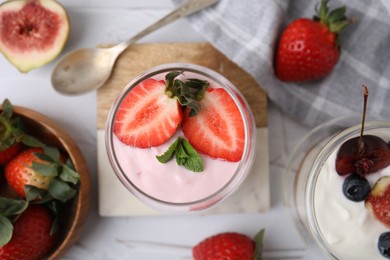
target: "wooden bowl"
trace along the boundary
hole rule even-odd
[[[67,250],[70,246],[76,242],[80,235],[87,218],[90,206],[90,202],[91,182],[88,167],[83,155],[74,140],[68,135],[64,131],[58,124],[42,114],[24,107],[14,106],[14,115],[20,117],[26,129],[27,133],[37,138],[46,144],[57,147],[69,156],[73,163],[76,171],[80,174],[80,186],[79,191],[76,197],[67,202],[61,209],[59,216],[61,224],[58,243],[56,247],[44,258],[51,259],[59,259]]]

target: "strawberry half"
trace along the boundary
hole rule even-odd
[[[50,234],[53,222],[53,218],[49,212],[44,206],[36,205],[30,205],[20,216],[14,224],[14,228],[11,240],[7,244],[0,248],[0,259],[7,260],[15,259],[22,260],[29,260],[40,259],[46,255],[55,245],[57,240],[57,234]]]
[[[121,142],[133,146],[144,148],[161,145],[171,138],[174,134],[182,121],[182,110],[178,101],[174,98],[170,98],[165,93],[166,86],[164,81],[157,81],[151,78],[145,80],[133,88],[123,100],[119,107],[114,119],[113,130],[115,134]]]
[[[215,158],[221,158],[226,160],[235,162],[240,160],[243,153],[245,141],[245,133],[243,121],[239,110],[234,101],[224,89],[220,88],[208,88],[204,97],[200,102],[201,108],[199,113],[195,116],[190,116],[189,108],[185,110],[182,127],[183,133],[193,147],[200,152]]]
[[[288,25],[281,35],[276,51],[275,64],[275,73],[278,78],[283,81],[303,81],[314,80],[322,78],[329,74],[338,61],[339,55],[338,35],[347,25],[353,22],[352,20],[347,20],[345,16],[346,7],[341,7],[329,12],[327,4],[330,0],[322,0],[318,15],[312,20],[305,18],[299,18]]]

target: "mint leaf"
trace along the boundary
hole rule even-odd
[[[75,185],[78,183],[80,178],[78,173],[68,166],[63,164],[62,169],[60,176],[60,179],[66,182],[69,182]]]
[[[265,229],[261,229],[256,235],[254,239],[256,244],[254,260],[262,260],[262,254],[264,242],[264,237]]]
[[[38,173],[43,176],[57,176],[58,174],[56,165],[52,164],[40,163],[34,161],[32,164],[31,168]]]
[[[0,215],[0,248],[4,246],[6,244],[11,240],[13,231],[13,227],[11,221],[6,217],[2,215]]]
[[[5,216],[18,215],[22,213],[28,206],[28,202],[24,200],[16,199],[12,199],[8,198],[0,197],[0,215]]]
[[[189,156],[186,152],[183,146],[183,138],[179,138],[179,142],[180,141],[176,149],[176,161],[179,166],[185,166],[186,162],[189,160]]]
[[[203,171],[203,162],[200,156],[187,140],[183,139],[185,138],[178,137],[175,142],[171,145],[165,153],[161,155],[156,157],[161,163],[165,163],[172,159],[175,155],[176,159],[176,163],[180,166],[183,166],[189,170],[195,172],[199,172]]]
[[[170,145],[170,146],[162,155],[156,156],[157,160],[161,163],[165,163],[171,160],[175,154],[176,149],[178,144],[179,144],[180,140],[178,137],[175,142]]]
[[[189,170],[195,172],[199,172],[203,171],[203,162],[201,158],[197,152],[187,140],[183,139],[182,140],[182,146],[188,158],[184,164],[185,167]]]
[[[59,179],[55,178],[51,183],[48,190],[50,195],[54,198],[59,200],[63,202],[65,202],[72,198],[76,195],[76,190],[69,186],[70,185],[63,181],[62,181]]]

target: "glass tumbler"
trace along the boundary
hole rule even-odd
[[[116,100],[112,105],[108,115],[106,126],[106,148],[110,163],[116,175],[125,187],[136,197],[148,206],[160,211],[178,211],[185,212],[205,210],[220,203],[237,189],[247,176],[252,166],[255,155],[255,148],[256,142],[254,133],[255,129],[254,117],[247,102],[240,92],[233,84],[220,74],[203,66],[185,63],[174,63],[157,66],[142,73],[129,82],[120,93]],[[201,158],[205,160],[205,169],[202,173],[180,172],[184,168],[177,165],[174,159],[166,164],[160,164],[154,156],[160,155],[167,149],[168,145],[146,148],[139,148],[129,147],[118,142],[113,130],[114,120],[120,106],[125,98],[132,90],[136,86],[147,79],[164,80],[166,74],[173,71],[180,71],[183,80],[191,78],[206,80],[210,83],[210,88],[224,88],[238,108],[244,125],[245,141],[243,153],[240,161],[233,164],[219,159],[213,159],[201,154]],[[230,170],[234,167],[231,176],[224,175],[224,171]],[[175,136],[181,136],[180,128]],[[126,150],[126,156],[123,156],[123,150]],[[224,182],[219,178],[225,178]],[[199,131],[204,131],[200,127]],[[173,138],[169,140],[170,144]],[[215,173],[219,174],[217,178]]]
[[[381,259],[376,243],[380,233],[387,229],[373,217],[364,206],[364,202],[352,202],[343,195],[342,186],[346,176],[339,176],[335,169],[336,154],[342,144],[346,141],[360,135],[361,127],[361,115],[353,115],[346,117],[334,119],[312,130],[299,142],[291,154],[286,166],[284,180],[284,201],[298,232],[306,244],[310,253],[315,255],[320,259]],[[365,126],[364,135],[375,135],[380,137],[388,143],[390,139],[390,122],[376,117],[368,117]],[[389,167],[384,170],[367,177],[372,187],[377,179],[385,175],[390,175]]]

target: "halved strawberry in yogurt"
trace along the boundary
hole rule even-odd
[[[165,93],[166,85],[164,81],[160,81],[150,78],[145,80],[133,88],[123,100],[118,109],[114,119],[113,130],[118,139],[125,144],[141,148],[145,148],[154,146],[158,146],[164,143],[172,137],[181,123],[182,119],[182,110],[180,105],[176,98],[168,97]]]
[[[201,108],[200,112],[195,116],[189,116],[189,112],[186,108],[184,115],[182,129],[185,136],[194,148],[200,152],[215,158],[219,158],[235,162],[240,160],[243,153],[245,141],[245,133],[243,120],[236,104],[229,94],[223,88],[209,88],[200,102]]]

